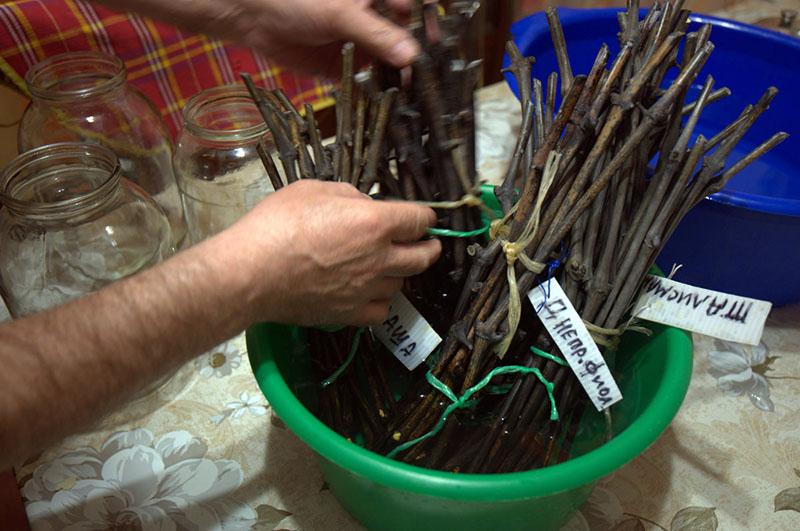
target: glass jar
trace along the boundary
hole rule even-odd
[[[21,152],[48,144],[77,141],[101,144],[113,150],[119,159],[122,175],[145,190],[165,212],[172,228],[173,244],[178,248],[187,232],[181,202],[172,167],[173,146],[167,129],[158,111],[142,93],[126,83],[126,72],[123,62],[117,57],[95,52],[69,52],[48,58],[32,67],[26,75],[26,82],[32,101],[23,116],[19,130],[18,143]]]
[[[18,318],[61,304],[156,264],[172,253],[170,225],[163,211],[141,188],[121,177],[120,164],[112,151],[97,144],[63,143],[37,148],[20,155],[7,166],[0,177],[0,281],[0,292],[13,318]]]
[[[203,91],[190,98],[183,111],[184,127],[178,137],[174,158],[174,168],[183,199],[189,233],[190,242],[194,244],[229,227],[251,209],[273,189],[256,149],[259,140],[263,139],[269,153],[274,152],[274,144],[260,113],[244,85],[226,85]]]

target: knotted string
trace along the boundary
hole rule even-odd
[[[490,240],[495,240],[499,238],[506,238],[510,232],[510,228],[508,223],[512,217],[516,212],[518,207],[518,203],[515,203],[501,219],[496,219],[491,222],[490,235]]]
[[[480,189],[477,184],[474,189],[468,192],[457,201],[446,201],[438,202],[416,201],[416,204],[436,209],[457,209],[463,207],[478,207],[485,212],[487,216],[490,220],[494,220],[496,216],[495,212],[484,203],[480,196]],[[427,229],[427,234],[444,237],[465,238],[470,238],[482,235],[491,230],[493,221],[482,227],[471,231],[459,231],[450,229],[433,227]]]
[[[438,202],[420,201],[415,201],[416,204],[435,209],[457,209],[463,207],[479,207],[485,212],[490,219],[497,218],[495,212],[484,203],[480,196],[480,190],[478,186],[469,191],[456,201],[442,201]]]
[[[583,321],[587,329],[596,343],[601,346],[605,346],[614,352],[618,348],[621,337],[626,331],[630,331],[640,333],[650,337],[653,333],[651,329],[646,327],[634,324],[638,321],[638,315],[632,315],[620,328],[604,328],[587,321]],[[675,274],[683,267],[682,264],[673,264],[671,271],[667,278],[672,279]]]
[[[458,200],[454,201],[428,202],[424,201],[416,201],[417,204],[431,208],[442,209],[457,209],[465,206],[478,207],[482,206],[484,204],[480,197],[473,191],[469,191]]]
[[[475,385],[467,390],[459,397],[443,382],[434,376],[430,370],[426,374],[426,379],[430,385],[447,397],[452,403],[444,410],[435,426],[428,432],[416,438],[399,445],[386,455],[391,458],[421,442],[437,435],[444,426],[448,418],[455,410],[469,407],[475,403],[470,399],[473,395],[488,385],[491,379],[498,375],[511,373],[534,374],[545,387],[551,406],[550,420],[557,421],[559,417],[553,392],[554,384],[546,379],[539,369],[513,365],[497,367],[491,371]],[[398,440],[401,434],[395,432],[394,437]]]
[[[496,354],[502,359],[510,346],[518,327],[521,315],[521,301],[516,276],[515,265],[518,260],[527,269],[537,275],[546,269],[547,264],[532,260],[525,254],[525,250],[537,235],[544,200],[555,177],[562,154],[555,151],[551,151],[546,162],[538,195],[533,211],[526,225],[518,239],[514,243],[501,238],[502,247],[507,263],[507,280],[509,288],[509,301],[506,336],[500,341],[495,349]]]
[[[547,270],[547,281],[539,285],[543,295],[543,299],[539,307],[535,309],[535,313],[539,313],[546,304],[550,296],[551,288],[551,282],[554,273],[568,257],[568,253],[562,241],[562,251],[558,258],[549,263]]]
[[[612,350],[616,350],[620,341],[620,337],[627,331],[637,332],[647,336],[651,336],[653,332],[650,328],[634,324],[639,320],[639,314],[645,309],[643,308],[635,315],[631,315],[629,319],[619,328],[603,328],[584,320],[587,329],[590,333],[597,344],[608,347]],[[673,264],[667,279],[672,279],[675,275],[683,266],[682,264]]]
[[[618,328],[603,328],[585,320],[583,322],[596,344],[607,348],[612,351],[617,350],[621,337],[625,332],[630,331],[641,333],[647,336],[652,335],[652,330],[646,327],[633,324],[636,318],[633,316],[624,324]]]

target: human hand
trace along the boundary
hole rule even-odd
[[[378,323],[387,317],[390,298],[401,289],[404,277],[421,273],[435,262],[442,250],[439,240],[419,241],[436,221],[435,213],[430,209],[406,202],[373,201],[348,184],[305,180],[292,184],[271,195],[223,235],[226,252],[235,252],[250,285],[248,306],[254,311],[253,319],[307,325],[335,324],[344,325],[361,325]]]
[[[408,32],[380,15],[371,8],[372,0],[227,0],[223,1],[203,0],[96,0],[113,8],[134,11],[147,16],[157,18],[189,30],[237,42],[253,48],[282,66],[312,74],[338,78],[341,61],[340,54],[342,45],[349,40],[356,44],[357,58],[363,59],[365,53],[399,68],[411,64],[419,50],[418,44]],[[412,0],[384,0],[389,9],[402,16],[410,11]]]
[[[267,57],[283,66],[309,73],[338,77],[341,62],[340,53],[342,44],[347,41],[355,42],[358,53],[363,52],[398,67],[406,66],[412,62],[419,50],[418,45],[408,32],[377,14],[371,7],[372,0],[292,0],[240,0],[232,4],[240,7],[225,11],[229,21],[223,20],[217,27],[235,28],[236,33],[230,37],[261,52]],[[408,13],[412,0],[386,0],[388,7],[397,13]]]

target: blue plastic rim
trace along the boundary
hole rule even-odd
[[[800,93],[800,39],[740,23],[704,15],[692,15],[689,33],[708,23],[712,25],[711,40],[715,45],[714,52],[689,93],[688,100],[695,100],[707,75],[714,75],[715,88],[728,87],[733,95],[706,107],[695,132],[709,138],[735,119],[746,105],[754,103],[770,85],[780,89],[769,110],[762,115],[729,158],[729,165],[778,131],[787,131],[791,136],[776,148],[735,176],[722,191],[701,202],[682,222],[658,259],[658,264],[668,271],[674,262],[685,265],[676,280],[708,288],[771,301],[777,305],[800,302],[800,198],[800,110],[797,98]],[[609,45],[612,59],[619,50],[617,16],[619,9],[558,9],[573,71],[587,74],[602,43]],[[539,12],[512,25],[512,35],[522,53],[536,58],[533,73],[542,80],[558,68],[545,15]],[[511,90],[518,95],[518,88],[512,75],[506,74]]]

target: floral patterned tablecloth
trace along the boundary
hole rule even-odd
[[[303,529],[360,529],[329,492],[311,451],[290,432],[272,412],[256,384],[247,360],[243,335],[185,365],[159,392],[138,400],[102,421],[92,432],[72,437],[17,467],[17,479],[33,529],[106,529],[112,527],[156,529]],[[749,349],[696,336],[694,377],[682,410],[657,443],[638,458],[600,483],[587,503],[566,527],[572,530],[704,529],[800,529],[800,310],[800,306],[773,310],[761,346]],[[503,84],[484,89],[479,96],[479,157],[482,177],[495,182],[503,172],[512,148],[508,141],[519,125],[519,105]]]

